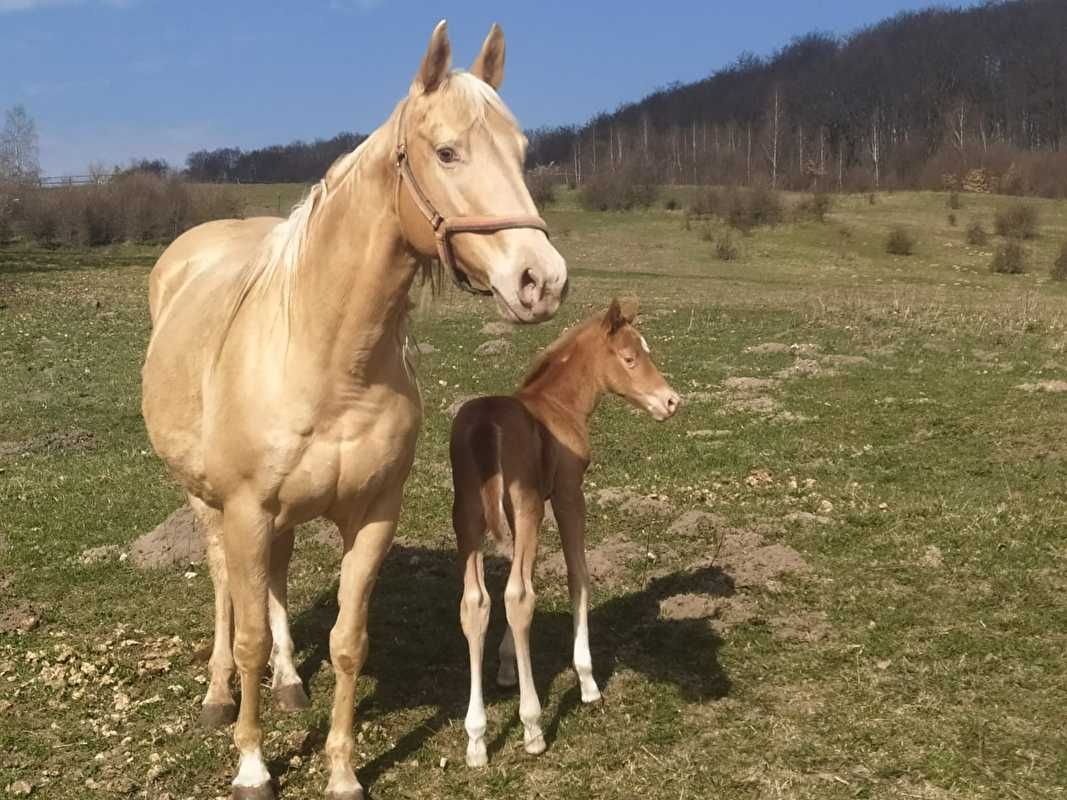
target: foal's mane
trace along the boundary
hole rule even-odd
[[[579,345],[578,340],[582,334],[594,327],[601,324],[603,320],[603,313],[598,313],[579,323],[562,334],[554,341],[535,359],[521,384],[519,389],[527,389],[545,375],[555,365],[565,363],[573,354]]]

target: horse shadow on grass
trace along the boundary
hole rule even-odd
[[[358,703],[357,721],[425,705],[436,709],[431,717],[400,737],[393,748],[360,766],[359,777],[363,785],[373,785],[382,774],[414,755],[436,733],[465,714],[469,693],[469,660],[467,644],[460,627],[458,610],[462,581],[455,553],[451,551],[395,544],[380,572],[369,615],[370,653],[362,674],[376,679],[374,691]],[[676,594],[689,593],[724,597],[735,593],[732,577],[714,565],[653,578],[642,588],[589,607],[590,642],[596,679],[610,705],[612,676],[622,667],[642,674],[654,682],[674,684],[688,702],[726,697],[731,685],[717,658],[721,641],[705,619],[672,620],[659,617],[659,602]],[[532,623],[531,646],[537,691],[548,712],[542,722],[546,740],[551,747],[562,719],[575,712],[581,701],[576,677],[554,707],[548,702],[548,689],[561,673],[572,670],[572,615],[567,610],[538,610]],[[329,632],[337,615],[336,584],[291,621],[294,643],[303,660],[298,670],[306,686],[329,658]],[[508,566],[502,559],[486,557],[486,580],[493,602],[484,667],[487,706],[508,701],[518,690],[495,688],[496,650],[506,626],[502,597]],[[294,751],[279,754],[271,763],[273,775],[285,774],[293,755],[306,756],[323,745],[328,727],[325,721]],[[520,722],[515,712],[488,743],[489,756],[501,749]]]

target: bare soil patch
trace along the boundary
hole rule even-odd
[[[37,627],[41,621],[38,611],[31,605],[20,601],[10,605],[6,603],[4,608],[0,610],[0,634],[19,633],[29,632]]]
[[[645,549],[639,545],[627,540],[617,540],[603,543],[587,549],[586,558],[590,577],[598,585],[610,587],[622,585],[631,566],[643,563],[648,559]],[[567,573],[565,561],[562,551],[555,551],[538,562],[537,571],[542,578],[566,581]]]
[[[1043,380],[1035,383],[1026,383],[1016,386],[1017,389],[1030,393],[1042,392],[1049,393],[1060,393],[1067,392],[1067,381],[1057,380]]]
[[[643,516],[662,515],[669,515],[674,511],[673,506],[669,499],[663,495],[653,494],[644,495],[630,489],[606,487],[590,493],[590,498],[599,506],[603,508],[613,508],[627,514],[634,514]]]
[[[174,568],[202,563],[206,554],[204,539],[196,515],[190,506],[184,504],[154,529],[138,538],[134,543],[130,552],[130,561],[140,569]]]
[[[501,336],[511,334],[516,327],[510,323],[499,321],[487,322],[480,330],[482,334],[494,336]]]
[[[782,380],[787,380],[796,378],[817,377],[830,377],[836,374],[834,370],[822,367],[815,359],[797,358],[793,365],[775,373],[775,377]]]
[[[475,349],[475,354],[480,356],[505,354],[511,351],[512,345],[508,340],[502,339],[495,339],[484,342]]]
[[[0,458],[12,457],[36,453],[58,454],[66,452],[91,450],[97,446],[96,436],[91,432],[79,428],[70,430],[46,433],[15,441],[0,441]]]
[[[691,510],[684,513],[673,522],[667,531],[667,536],[689,537],[713,532],[725,526],[725,520],[721,515],[697,510]]]

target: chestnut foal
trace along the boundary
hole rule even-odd
[[[588,421],[606,391],[623,397],[661,421],[673,415],[681,400],[653,364],[647,343],[633,325],[637,305],[626,310],[614,299],[606,313],[598,313],[556,340],[536,362],[518,392],[512,397],[482,397],[463,404],[453,423],[450,450],[454,487],[453,523],[464,568],[464,589],[460,607],[461,624],[469,644],[472,689],[465,724],[469,739],[465,761],[473,767],[486,765],[486,721],[481,682],[484,641],[489,621],[490,599],[486,589],[481,544],[487,528],[512,562],[504,595],[508,628],[500,647],[499,686],[514,686],[517,678],[526,752],[539,755],[546,748],[540,724],[541,708],[534,683],[528,638],[536,599],[532,582],[538,535],[546,499],[551,501],[561,535],[574,614],[573,663],[579,679],[583,703],[599,701],[601,694],[593,677],[587,625],[589,582],[584,545],[585,502],[581,484],[590,459]]]

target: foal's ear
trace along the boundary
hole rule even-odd
[[[422,61],[416,80],[416,85],[425,93],[433,92],[441,83],[447,75],[451,66],[451,48],[448,36],[446,20],[441,20],[434,29],[425,55]]]
[[[604,317],[604,325],[609,335],[613,335],[621,328],[628,323],[618,299],[613,299]]]
[[[470,73],[488,84],[495,90],[499,90],[504,76],[505,50],[505,42],[502,30],[498,24],[494,23],[484,42],[481,51],[471,66]]]
[[[628,324],[633,324],[637,317],[639,312],[639,301],[634,297],[622,299],[620,304],[621,314],[624,321]]]

